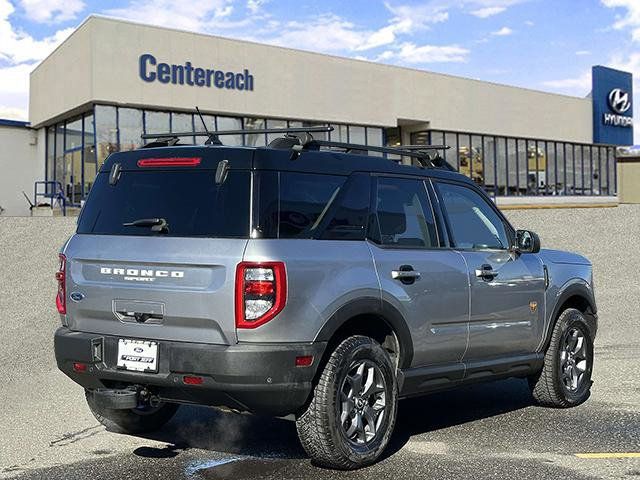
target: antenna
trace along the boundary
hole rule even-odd
[[[198,106],[195,107],[195,108],[198,115],[203,125],[204,129],[207,134],[209,138],[205,141],[205,145],[212,145],[210,144],[222,145],[217,135],[213,134],[210,133],[206,125],[206,123],[200,111]]]

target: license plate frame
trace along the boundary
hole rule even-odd
[[[120,338],[118,341],[117,359],[116,368],[120,370],[147,373],[158,373],[159,343],[155,341]]]

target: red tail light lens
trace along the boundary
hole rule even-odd
[[[286,270],[283,262],[242,262],[237,266],[235,291],[236,301],[235,310],[236,328],[252,329],[262,325],[274,318],[284,308],[286,301]]]
[[[169,157],[165,158],[147,158],[139,160],[137,162],[138,167],[163,167],[170,166],[175,167],[179,166],[186,167],[194,167],[200,165],[201,161],[201,157]]]
[[[59,254],[59,269],[55,275],[58,285],[58,290],[56,298],[56,305],[57,309],[60,314],[66,314],[66,258],[64,254]]]

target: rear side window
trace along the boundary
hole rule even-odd
[[[342,191],[347,181],[347,177],[330,175],[300,173],[296,172],[270,172],[264,171],[259,173],[258,179],[259,203],[259,212],[257,229],[261,238],[318,238],[322,232],[326,231],[327,224],[334,216],[343,196]],[[336,222],[341,223],[348,222],[349,212],[342,212]],[[358,233],[362,235],[363,229]],[[369,201],[367,196],[365,203]]]
[[[412,247],[435,248],[439,246],[437,234],[431,207],[423,180],[418,179],[396,178],[382,178],[378,179],[377,184],[375,226],[372,227],[372,239],[381,244],[402,247]]]
[[[109,173],[105,172],[98,175],[78,222],[77,233],[111,235],[159,235],[181,237],[249,237],[250,175],[248,171],[231,170],[222,186],[215,183],[215,171],[202,169],[165,171],[157,170],[123,171],[116,185],[109,185]],[[168,224],[168,231],[160,234],[155,232],[148,226],[124,226],[123,224],[150,218],[163,218]]]

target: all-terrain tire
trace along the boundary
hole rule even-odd
[[[155,408],[141,409],[129,409],[125,410],[104,408],[100,406],[95,402],[91,391],[85,389],[85,394],[88,406],[95,418],[111,432],[129,434],[139,434],[152,432],[158,430],[168,422],[174,415],[178,409],[179,405],[170,403],[164,403]]]
[[[351,336],[340,343],[330,356],[320,375],[307,409],[296,421],[297,430],[302,446],[315,464],[323,467],[344,470],[352,470],[371,464],[377,460],[388,444],[396,421],[398,398],[398,391],[394,364],[386,351],[373,339],[363,336]],[[375,433],[370,430],[366,413],[361,416],[372,437],[363,443],[358,443],[359,439],[350,438],[340,416],[344,409],[344,391],[353,392],[357,389],[351,381],[358,376],[353,374],[364,363],[368,375],[375,370],[377,390],[384,387],[384,406],[377,418]],[[363,398],[369,398],[365,387],[358,391],[356,401],[349,405],[361,405],[354,410],[362,409],[370,415],[373,410],[367,410],[366,404],[373,404],[365,401],[363,406]],[[376,404],[380,412],[380,393],[376,393],[378,399]],[[367,377],[367,385],[371,384]]]
[[[529,377],[529,383],[533,397],[539,405],[558,408],[567,408],[581,404],[590,397],[591,379],[593,364],[593,337],[587,321],[582,313],[576,309],[570,308],[563,311],[556,322],[548,348],[545,354],[543,369],[536,375]],[[573,368],[577,369],[579,381],[575,389],[571,388],[570,376],[566,375],[564,359],[568,356],[566,352],[574,332],[582,339],[580,344],[584,350],[579,357],[573,357]],[[580,367],[580,363],[584,360],[584,371]]]

